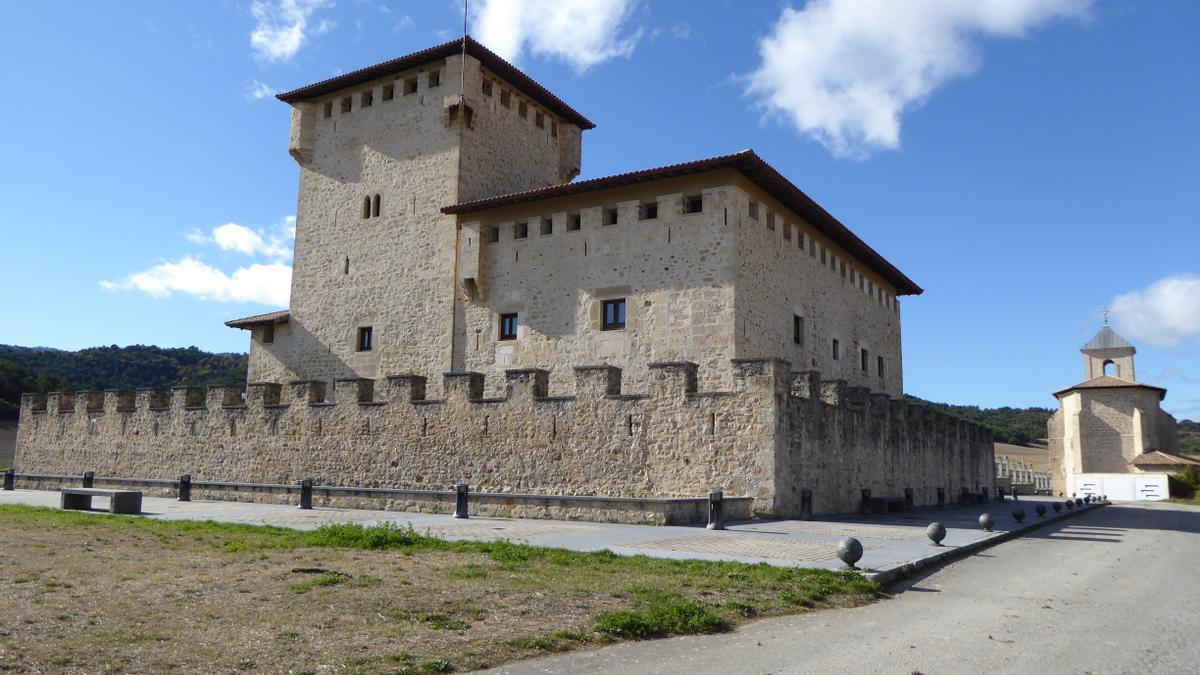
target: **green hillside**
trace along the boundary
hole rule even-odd
[[[127,389],[142,387],[163,388],[181,384],[207,385],[212,384],[243,384],[246,378],[247,358],[245,354],[213,354],[194,347],[167,349],[144,345],[99,347],[75,351],[0,345],[0,419],[14,419],[18,414],[20,393],[33,391]]]

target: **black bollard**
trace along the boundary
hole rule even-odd
[[[8,491],[13,491],[15,488],[15,469],[9,468],[5,470],[4,477],[3,490]]]
[[[912,510],[915,506],[914,488],[909,487],[904,489],[904,496],[905,510]]]
[[[945,487],[937,487],[936,506],[940,508],[944,507],[945,503]]]
[[[811,519],[813,515],[813,497],[812,490],[807,488],[801,489],[801,519]]]
[[[464,519],[469,518],[469,486],[465,483],[461,483],[455,485],[456,499],[455,511],[453,517]]]
[[[1056,501],[1052,503],[1052,507],[1055,512],[1060,512],[1062,508],[1062,503]]]
[[[191,502],[191,474],[184,474],[180,476],[179,480],[178,501],[185,502]]]
[[[312,479],[307,478],[300,481],[300,487],[301,491],[299,508],[305,510],[312,510],[312,492],[313,484]]]
[[[1017,523],[1022,523],[1026,515],[1024,509],[1018,508],[1012,511],[1012,515],[1014,519]]]
[[[988,491],[986,487],[980,488],[981,503],[988,503],[989,499]]]
[[[1004,501],[1004,492],[1002,486],[995,487],[995,492],[997,501]]]
[[[83,474],[82,479],[82,488],[94,488],[94,472],[88,471]]]
[[[1011,496],[1014,501],[1018,501],[1018,491],[1016,486],[1011,486],[1010,491],[1011,489]]]
[[[1039,504],[1035,506],[1035,510],[1039,518],[1045,517],[1046,512],[1046,508],[1044,504]]]
[[[716,530],[724,530],[723,500],[723,493],[720,491],[711,491],[709,494],[709,512],[707,529]]]
[[[861,489],[861,493],[860,514],[867,515],[870,511],[869,507],[872,493],[870,489]]]

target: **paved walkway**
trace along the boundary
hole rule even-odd
[[[1055,515],[1047,498],[1024,498],[1019,502],[1006,501],[977,506],[920,509],[904,514],[812,520],[755,521],[730,525],[722,532],[696,527],[629,525],[567,521],[473,517],[464,521],[448,515],[322,508],[304,511],[292,506],[251,503],[209,501],[178,502],[172,499],[147,497],[142,504],[146,517],[169,520],[187,519],[314,529],[326,523],[381,523],[411,524],[417,531],[455,540],[507,540],[580,551],[609,550],[622,555],[644,555],[664,558],[718,560],[836,569],[844,566],[836,556],[837,543],[849,536],[860,539],[866,551],[858,566],[880,573],[959,547],[976,547],[985,539],[1002,537],[1016,526],[1010,511],[1019,506],[1027,512],[1026,525],[1039,520],[1033,509],[1038,502],[1047,504],[1047,520],[1064,517],[1068,511]],[[57,491],[18,490],[0,492],[0,504],[17,503],[58,508],[60,495]],[[946,525],[945,549],[932,547],[924,532],[934,519]],[[978,517],[984,510],[992,514],[996,522],[994,534],[982,531],[978,525]],[[103,498],[96,498],[94,506],[104,508],[107,504]]]

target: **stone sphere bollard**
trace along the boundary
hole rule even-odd
[[[1068,499],[1064,503],[1068,510],[1072,510],[1075,508],[1075,504],[1073,500]]]
[[[1076,498],[1075,503],[1076,506],[1078,506],[1082,507],[1083,503],[1083,499]]]
[[[1084,499],[1084,503],[1086,504],[1090,504],[1092,500],[1092,496],[1091,495],[1087,495]]]
[[[1053,510],[1057,513],[1061,511],[1062,507],[1061,503],[1056,501],[1052,505]]]
[[[928,527],[926,533],[931,542],[931,546],[942,546],[941,541],[945,538],[947,533],[944,525],[939,522],[933,522]]]
[[[1101,498],[1103,503],[1108,503],[1108,499],[1107,495],[1103,495]]]
[[[847,537],[838,544],[837,551],[838,557],[846,564],[849,569],[856,569],[855,564],[862,558],[864,551],[862,544],[856,539],[852,537]]]
[[[1039,518],[1045,517],[1046,512],[1046,508],[1044,504],[1039,504],[1034,508]]]
[[[1025,518],[1026,514],[1024,509],[1017,508],[1019,509],[1014,509],[1012,513],[1013,517],[1017,523],[1022,523]]]
[[[985,513],[979,516],[979,524],[982,529],[986,531],[992,531],[993,520],[990,514]]]

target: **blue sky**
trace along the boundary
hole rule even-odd
[[[473,0],[471,31],[599,125],[585,134],[583,178],[753,148],[927,290],[902,302],[906,391],[929,399],[985,405],[1054,405],[1050,393],[1084,378],[1078,348],[1100,328],[1100,309],[1111,306],[1114,326],[1138,346],[1138,379],[1170,388],[1165,407],[1181,417],[1200,417],[1200,3],[1066,0],[708,2],[605,0],[533,1]],[[1,164],[0,232],[7,283],[0,343],[67,348],[138,343],[244,352],[248,337],[221,322],[283,305],[299,170],[286,152],[290,109],[270,95],[452,39],[461,31],[461,3],[436,0],[67,3],[46,1],[10,5],[0,26],[0,80],[8,94],[0,112],[6,161]]]

